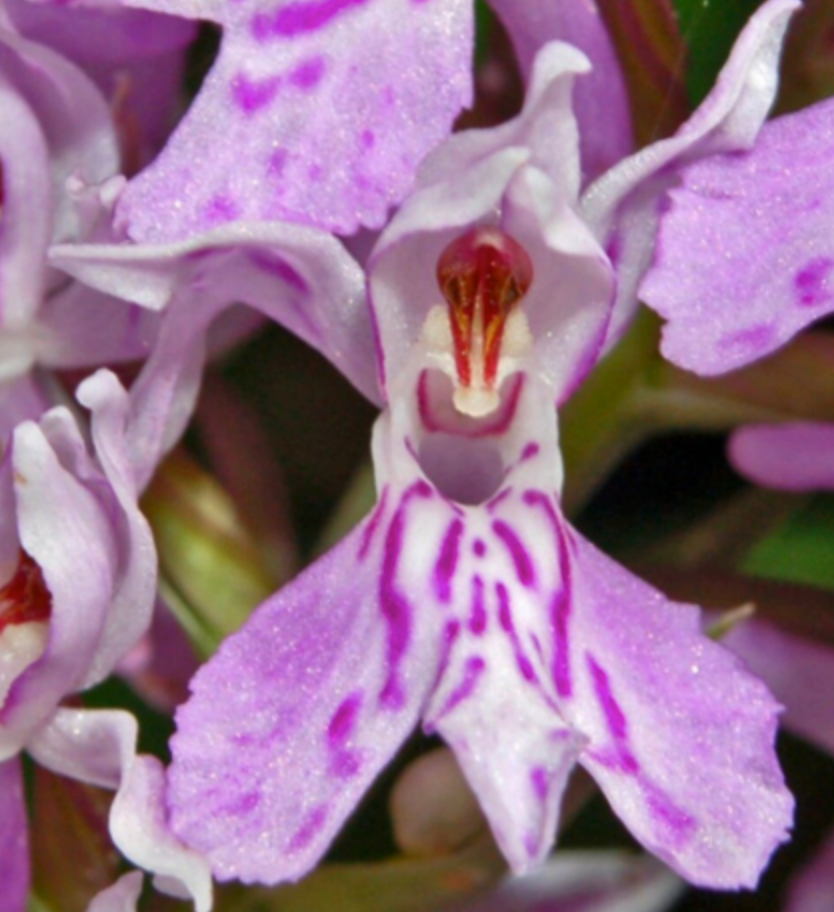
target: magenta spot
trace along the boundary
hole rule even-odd
[[[227,196],[223,195],[216,195],[208,202],[204,211],[206,220],[213,224],[219,224],[231,221],[238,217],[239,209],[234,200]]]
[[[250,80],[244,73],[238,73],[232,80],[230,85],[233,98],[238,107],[247,115],[251,115],[272,103],[276,96],[280,87],[280,78],[275,76],[260,80]]]
[[[363,148],[370,149],[374,147],[376,140],[374,132],[370,130],[366,130],[361,133],[360,140]]]
[[[472,596],[471,611],[469,621],[469,628],[471,632],[477,635],[483,634],[486,628],[487,622],[487,618],[484,595],[484,585],[480,576],[475,576],[472,580]]]
[[[451,598],[451,582],[457,566],[459,555],[460,543],[463,531],[463,522],[457,517],[450,525],[445,535],[441,546],[440,553],[434,568],[434,587],[436,595],[441,602],[448,603]]]
[[[320,57],[314,57],[304,61],[300,64],[290,73],[289,78],[290,82],[295,86],[303,90],[308,91],[316,87],[321,81],[324,75],[326,68],[324,60]]]
[[[316,182],[320,181],[324,173],[321,165],[317,164],[313,164],[308,168],[307,172],[308,176],[311,181]]]
[[[492,526],[493,531],[506,548],[513,562],[518,579],[526,588],[532,588],[535,584],[535,573],[532,561],[521,540],[507,523],[501,520],[494,520]]]
[[[361,770],[361,763],[358,754],[352,751],[338,751],[332,756],[330,765],[331,771],[335,776],[341,779],[348,779],[353,777]]]
[[[721,348],[738,350],[743,353],[763,351],[769,348],[773,340],[775,328],[767,323],[729,333],[720,339],[719,344]]]
[[[298,271],[287,262],[274,254],[256,250],[249,252],[250,261],[260,269],[279,279],[300,293],[306,293],[310,291],[308,284]]]
[[[301,851],[309,846],[310,844],[323,827],[327,816],[327,808],[322,805],[310,812],[301,826],[296,832],[287,845],[287,852],[291,854]]]
[[[261,798],[260,792],[248,792],[241,796],[231,804],[224,808],[225,812],[231,815],[238,816],[246,815],[252,811],[259,805]]]
[[[834,266],[834,261],[826,256],[809,261],[794,277],[794,284],[797,302],[802,306],[811,307],[816,307],[831,301],[834,296],[829,285],[829,279],[831,271]]]
[[[259,41],[265,41],[271,38],[290,37],[320,29],[335,18],[347,12],[352,8],[364,5],[369,0],[321,0],[311,3],[292,3],[282,6],[273,13],[259,13],[254,16],[251,22],[252,35]]]
[[[283,175],[288,159],[288,153],[286,149],[280,148],[271,153],[267,165],[267,175],[271,178],[277,178]]]
[[[538,853],[540,840],[539,836],[533,833],[527,833],[524,838],[524,846],[527,853],[530,858],[534,858]]]
[[[473,551],[475,555],[480,558],[485,556],[487,549],[485,542],[481,538],[474,540],[473,547]]]
[[[362,693],[357,691],[346,698],[337,709],[330,721],[327,734],[331,744],[339,744],[346,740],[352,732],[355,726],[358,714],[362,704]]]
[[[521,455],[521,461],[526,461],[535,457],[540,451],[540,447],[538,443],[534,442],[529,442],[524,448]]]
[[[367,523],[364,530],[359,552],[359,560],[363,561],[366,557],[374,539],[382,517],[384,513],[388,495],[388,487],[386,486],[382,492],[379,503]]]
[[[530,777],[532,786],[537,799],[542,802],[546,799],[548,791],[548,776],[546,770],[541,767],[536,767],[531,770]]]

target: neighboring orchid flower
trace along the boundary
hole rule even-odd
[[[155,316],[71,281],[47,265],[47,248],[52,242],[76,240],[82,229],[84,211],[75,208],[66,184],[76,181],[98,182],[116,173],[119,163],[116,141],[106,105],[97,89],[78,68],[49,49],[24,39],[12,31],[0,29],[0,105],[5,121],[16,126],[0,134],[0,164],[3,186],[2,232],[0,244],[0,440],[23,418],[37,418],[50,404],[50,396],[33,372],[36,367],[73,368],[137,358],[147,353],[154,334]]]
[[[779,426],[758,425],[741,428],[732,435],[728,454],[737,469],[761,486],[793,491],[834,490],[834,424],[798,422]]]
[[[580,166],[569,92],[574,75],[588,69],[584,57],[567,45],[551,44],[539,54],[521,117],[494,130],[459,134],[429,157],[419,173],[417,187],[384,233],[369,261],[369,277],[386,408],[373,435],[380,504],[353,534],[262,607],[194,678],[192,699],[179,711],[169,792],[171,822],[179,836],[208,855],[217,877],[272,883],[301,876],[317,861],[366,788],[418,721],[450,742],[512,867],[521,872],[542,861],[551,847],[561,795],[575,761],[587,767],[636,837],[689,880],[716,887],[752,886],[790,823],[791,807],[773,752],[777,705],[730,653],[701,634],[695,608],[675,605],[599,553],[568,526],[560,511],[561,466],[553,405],[565,399],[621,329],[635,306],[634,290],[651,257],[659,196],[686,160],[752,142],[772,99],[780,39],[795,2],[771,0],[749,21],[712,96],[675,137],[648,148],[603,176],[578,200]],[[63,267],[112,289],[122,276],[170,261],[170,246],[156,254],[91,248],[55,251]],[[317,310],[319,345],[348,364],[345,311],[335,311],[333,327]],[[436,274],[448,307],[437,307]]]
[[[55,50],[82,69],[99,87],[122,127],[121,143],[133,168],[142,166],[164,143],[184,102],[180,94],[187,47],[196,35],[196,24],[176,17],[135,10],[77,8],[77,4],[56,1],[4,0],[0,12],[23,36]]]
[[[131,859],[165,877],[182,880],[203,910],[209,906],[210,883],[204,860],[178,844],[166,829],[162,798],[163,769],[156,759],[136,755],[136,722],[123,711],[75,709],[61,704],[67,697],[101,682],[148,628],[155,596],[156,559],[152,535],[138,508],[134,466],[127,452],[125,433],[130,421],[128,396],[110,373],[100,372],[79,387],[79,400],[91,409],[94,455],[90,452],[72,415],[64,406],[49,410],[38,423],[26,420],[14,429],[0,465],[0,571],[4,582],[0,594],[0,760],[4,908],[14,912],[25,908],[28,879],[26,820],[18,754],[25,749],[37,762],[61,774],[118,791],[110,816],[113,839]]]

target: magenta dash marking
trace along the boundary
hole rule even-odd
[[[572,603],[572,570],[567,545],[563,531],[552,500],[542,491],[531,489],[524,492],[523,500],[527,505],[542,509],[551,525],[559,556],[560,588],[554,591],[550,604],[550,615],[554,638],[554,649],[553,672],[554,682],[558,695],[566,698],[572,696],[572,681],[570,663],[570,640],[569,625]]]
[[[499,607],[498,617],[501,627],[508,635],[512,643],[517,664],[522,677],[529,682],[536,682],[537,678],[531,662],[524,653],[516,630],[513,621],[509,593],[504,584],[499,582],[495,586]]]
[[[586,657],[589,669],[591,673],[596,694],[604,713],[609,730],[616,740],[622,742],[627,740],[627,722],[623,712],[613,695],[607,673],[596,661],[591,654],[587,652]]]
[[[521,454],[520,461],[527,461],[535,457],[540,451],[540,447],[538,443],[534,442],[529,442],[523,449]]]
[[[473,546],[473,552],[477,557],[481,558],[485,556],[487,550],[487,546],[483,540],[479,538],[474,541]]]
[[[533,788],[536,798],[540,801],[546,800],[548,789],[548,778],[547,771],[541,767],[534,767],[530,773],[531,784]]]
[[[407,650],[411,636],[411,604],[397,588],[394,581],[402,552],[405,522],[405,512],[413,497],[426,498],[431,497],[432,491],[429,485],[421,480],[412,485],[405,493],[389,527],[383,547],[383,560],[379,586],[379,596],[382,613],[388,627],[387,658],[388,676],[380,696],[380,702],[393,710],[401,708],[406,700],[399,677],[398,668]]]
[[[487,623],[487,617],[485,605],[484,589],[484,585],[481,577],[476,575],[472,580],[472,598],[471,611],[469,621],[469,628],[471,632],[477,635],[483,634],[486,629]]]
[[[457,566],[463,529],[463,521],[457,517],[450,525],[444,537],[434,571],[434,589],[439,600],[444,603],[448,603],[451,598],[451,583]]]
[[[435,723],[445,716],[466,699],[472,695],[486,666],[484,659],[479,656],[471,656],[466,661],[462,680],[449,696],[434,721]]]
[[[535,572],[532,561],[522,542],[510,526],[502,520],[495,520],[492,524],[493,531],[506,548],[513,562],[519,582],[527,588],[535,587]]]
[[[351,778],[357,774],[361,768],[361,762],[357,753],[353,751],[345,750],[341,750],[334,753],[331,759],[330,767],[332,774],[341,779],[347,779]]]
[[[289,81],[296,87],[305,91],[308,91],[316,87],[321,81],[324,75],[326,68],[324,60],[320,57],[314,57],[306,60],[299,64],[289,75]]]
[[[326,806],[322,805],[310,812],[301,826],[296,832],[290,841],[287,847],[287,852],[292,853],[300,851],[307,847],[322,828],[325,822],[327,815],[327,810]]]
[[[809,261],[796,274],[794,278],[794,285],[797,302],[804,307],[814,307],[830,302],[833,296],[830,280],[832,268],[834,268],[834,260],[827,257],[819,257]]]
[[[258,111],[270,105],[276,97],[281,83],[280,77],[274,76],[259,80],[249,79],[244,73],[238,73],[231,81],[230,86],[233,99],[238,107],[247,115],[252,115]]]
[[[332,20],[354,8],[366,4],[369,0],[320,0],[312,3],[293,3],[283,6],[271,14],[259,13],[254,16],[251,23],[252,33],[257,40],[262,41],[272,37],[292,37],[300,34],[317,31],[326,25]]]
[[[349,737],[355,726],[358,714],[362,704],[362,691],[357,691],[348,696],[339,706],[330,720],[327,734],[331,745],[341,744]]]
[[[362,561],[366,558],[385,510],[388,494],[388,485],[383,490],[378,505],[367,522],[363,534],[358,556],[359,560]]]

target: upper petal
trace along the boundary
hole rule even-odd
[[[712,154],[750,148],[773,102],[778,82],[778,64],[783,36],[791,16],[800,6],[798,0],[768,0],[750,19],[738,39],[711,93],[687,122],[670,138],[653,144],[626,159],[591,185],[582,197],[583,214],[600,242],[605,245],[618,273],[617,295],[608,336],[608,347],[618,340],[636,308],[638,286],[651,261],[660,218],[659,204],[663,194],[673,182],[676,174],[686,163]]]
[[[834,425],[811,423],[792,423],[778,426],[760,425],[743,427],[734,433],[730,441],[729,455],[734,467],[761,486],[793,491],[834,490]]]
[[[774,848],[786,838],[794,804],[784,785],[774,750],[778,707],[766,689],[730,652],[701,634],[697,611],[691,606],[676,605],[608,559],[572,531],[566,533],[572,555],[573,601],[565,628],[572,695],[564,705],[565,716],[591,740],[582,761],[637,839],[684,877],[697,884],[721,888],[754,887]]]
[[[834,102],[828,101],[766,124],[753,150],[743,155],[724,155],[699,163],[686,170],[682,187],[671,192],[671,207],[663,219],[656,261],[641,290],[647,303],[668,321],[663,332],[662,352],[669,360],[703,375],[729,371],[772,352],[807,325],[834,310],[834,241],[829,230],[834,213]]]
[[[574,108],[579,126],[583,183],[591,181],[631,152],[633,143],[629,101],[620,65],[603,19],[594,0],[570,0],[563,2],[548,0],[530,0],[520,3],[515,0],[491,0],[491,5],[500,16],[510,35],[525,79],[529,77],[535,55],[544,45],[553,40],[560,40],[579,48],[590,60],[593,69],[578,81],[574,95]]]
[[[467,0],[436,0],[427,4],[399,0],[260,0],[256,3],[145,0],[136,4],[166,12],[214,19],[224,26],[220,53],[199,94],[160,157],[129,186],[118,208],[132,239],[145,241],[178,239],[234,219],[299,221],[344,234],[362,227],[380,227],[390,206],[409,192],[415,169],[424,155],[450,131],[453,118],[471,99],[472,4]]]
[[[436,672],[440,622],[425,611],[424,594],[429,588],[424,569],[439,536],[436,528],[448,512],[426,485],[417,485],[397,496],[391,491],[367,520],[345,540],[267,602],[252,617],[193,678],[191,699],[178,711],[169,784],[171,819],[178,836],[207,855],[217,878],[270,883],[298,878],[316,862],[381,767],[387,762],[416,723]]]

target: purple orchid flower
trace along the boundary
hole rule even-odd
[[[103,680],[148,627],[155,598],[156,560],[151,531],[138,509],[134,467],[126,447],[125,428],[129,422],[129,399],[111,373],[99,372],[79,387],[79,400],[91,409],[94,453],[89,452],[76,421],[66,407],[53,408],[36,421],[24,421],[14,429],[0,465],[0,565],[4,582],[0,594],[0,783],[4,901],[10,912],[25,909],[28,878],[26,819],[18,755],[23,750],[52,771],[118,791],[111,813],[111,833],[126,855],[164,877],[180,879],[203,910],[209,908],[210,882],[204,860],[178,843],[166,828],[162,799],[163,769],[155,758],[136,756],[136,721],[123,711],[75,709],[62,705],[64,699]]]
[[[4,437],[21,418],[37,418],[53,400],[33,372],[35,368],[72,368],[133,359],[148,354],[157,316],[71,281],[50,266],[46,254],[51,242],[76,240],[84,229],[85,211],[75,206],[71,187],[81,181],[98,182],[113,175],[120,167],[116,141],[105,102],[96,88],[80,70],[51,50],[21,37],[12,30],[0,28],[0,105],[7,121],[16,125],[0,137],[0,161],[3,183],[3,230],[0,241],[0,435]]]
[[[192,699],[178,712],[168,796],[172,824],[179,837],[208,856],[216,876],[269,883],[300,877],[317,861],[366,788],[418,721],[450,743],[512,867],[522,872],[542,861],[552,845],[561,794],[576,761],[589,770],[637,839],[693,883],[728,888],[754,885],[771,852],[785,837],[792,809],[773,751],[777,707],[767,692],[729,652],[702,635],[695,607],[675,605],[599,553],[566,523],[560,508],[561,467],[554,411],[623,328],[635,306],[634,291],[651,258],[660,195],[685,161],[752,142],[772,99],[781,36],[796,2],[771,0],[749,21],[712,95],[676,136],[647,148],[600,177],[581,197],[577,128],[569,103],[573,76],[588,69],[587,59],[569,45],[548,45],[537,58],[525,107],[519,118],[494,130],[459,134],[426,159],[412,193],[381,237],[369,261],[369,284],[386,408],[375,429],[373,449],[381,500],[372,514],[342,543],[264,605],[194,678]],[[102,285],[138,265],[144,251],[125,267],[123,252],[64,249],[56,253],[65,267]],[[345,357],[344,331],[320,325],[325,351]]]

